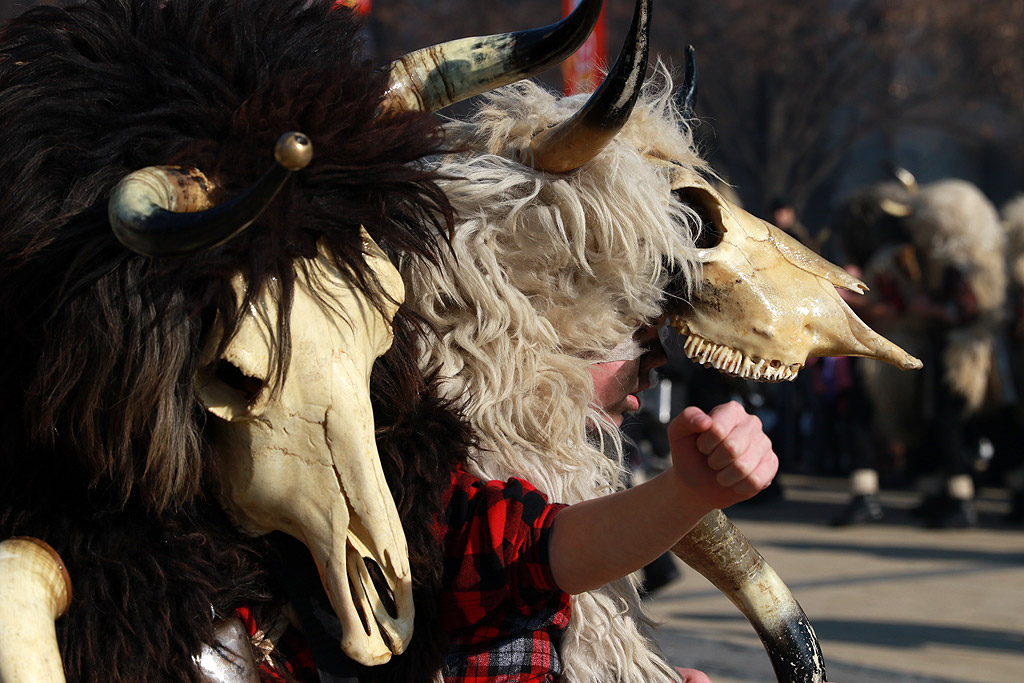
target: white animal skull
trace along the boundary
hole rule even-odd
[[[861,281],[818,255],[775,226],[753,216],[727,200],[695,173],[653,157],[650,161],[667,169],[675,196],[699,215],[703,226],[697,241],[702,271],[699,283],[694,287],[687,309],[674,315],[671,323],[686,339],[683,350],[689,358],[730,375],[762,381],[793,380],[809,357],[851,355],[883,360],[903,369],[921,368],[921,362],[869,328],[839,296],[836,286],[862,293],[868,289]]]
[[[209,412],[221,419],[215,438],[220,460],[223,505],[246,533],[261,534],[282,530],[305,543],[315,560],[323,583],[345,633],[340,647],[351,657],[364,665],[378,665],[406,648],[413,626],[412,588],[406,540],[378,458],[369,393],[370,372],[375,359],[389,348],[393,339],[391,323],[397,304],[384,315],[321,253],[298,270],[291,319],[292,346],[285,383],[275,390],[267,384],[271,365],[269,342],[278,314],[275,292],[265,292],[258,311],[251,309],[222,357],[207,364],[199,379],[201,397]],[[404,288],[396,269],[364,231],[364,257],[386,292],[396,302],[404,301]],[[367,566],[368,557],[380,567],[390,594],[381,599]],[[242,281],[238,275],[235,291],[241,291]]]

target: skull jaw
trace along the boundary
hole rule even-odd
[[[707,268],[704,273],[722,286],[708,281],[699,289],[714,293],[712,298],[698,294],[691,310],[671,315],[670,323],[684,338],[684,352],[691,360],[729,375],[764,382],[793,381],[811,356],[858,356],[884,361],[902,369],[918,369],[922,362],[872,330],[844,302],[830,281],[781,261],[776,261],[772,280],[766,280],[764,271],[751,274],[721,273],[718,264]]]
[[[333,608],[342,625],[341,649],[354,660],[366,666],[374,666],[386,663],[393,657],[405,651],[412,637],[414,617],[411,576],[406,565],[404,572],[397,570],[388,552],[378,559],[367,554],[365,544],[350,532],[345,542],[336,554],[333,547],[330,555],[322,564],[317,552],[313,553],[321,573],[321,579]],[[371,575],[367,560],[372,560],[380,569],[378,576],[383,576],[383,585],[378,588]]]
[[[803,366],[801,363],[785,364],[777,359],[758,358],[726,345],[713,342],[689,331],[686,321],[681,315],[673,315],[670,320],[670,324],[684,339],[684,353],[689,359],[706,367],[712,368],[730,376],[764,382],[793,381]]]

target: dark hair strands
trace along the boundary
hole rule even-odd
[[[189,681],[199,676],[191,657],[212,634],[211,603],[222,616],[241,603],[267,610],[282,598],[263,565],[264,542],[237,533],[215,503],[216,456],[205,436],[206,418],[193,387],[201,345],[214,324],[230,339],[246,306],[273,282],[288,313],[297,259],[310,256],[322,240],[338,266],[382,304],[380,291],[362,256],[361,224],[388,253],[437,254],[452,223],[451,207],[419,159],[443,151],[439,125],[427,115],[405,114],[374,120],[387,76],[363,62],[354,17],[328,0],[91,0],[59,7],[36,7],[0,29],[0,175],[10,181],[0,188],[0,285],[7,294],[0,303],[6,367],[0,369],[0,390],[19,410],[1,416],[0,535],[28,534],[43,537],[61,552],[73,576],[76,600],[58,628],[68,681]],[[262,218],[239,237],[207,252],[163,260],[129,254],[110,235],[105,201],[118,179],[144,166],[175,163],[198,167],[220,188],[218,200],[233,197],[269,166],[275,140],[286,130],[301,130],[314,140],[314,162],[289,182]],[[439,561],[425,522],[438,513],[440,495],[471,437],[455,410],[439,401],[414,362],[419,329],[400,313],[394,349],[379,361],[372,379],[384,467],[401,510],[424,523],[409,531],[418,601],[429,603]],[[441,644],[420,636],[409,654],[375,675],[411,681],[439,664]],[[281,380],[289,351],[288,314],[282,314],[276,332],[276,382]],[[241,305],[229,281],[239,271],[248,283]],[[430,633],[430,606],[422,611],[417,633]]]

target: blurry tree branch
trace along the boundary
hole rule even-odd
[[[962,142],[995,141],[1008,156],[1024,158],[1024,67],[1020,46],[1024,24],[1024,0],[778,0],[768,3],[758,0],[657,0],[654,9],[652,52],[681,69],[685,45],[695,45],[701,72],[697,114],[705,121],[697,130],[716,167],[738,185],[750,209],[763,213],[773,196],[786,195],[799,209],[863,140],[876,135],[889,140],[908,128],[933,128]],[[408,51],[453,38],[533,28],[552,23],[561,17],[561,3],[551,0],[482,3],[465,0],[374,0],[367,28],[371,60],[382,65]],[[614,57],[632,12],[632,0],[605,0],[610,60]],[[29,0],[0,0],[0,18],[40,2]],[[551,88],[561,85],[557,69],[541,77]]]
[[[936,27],[953,25],[951,18],[938,10],[938,3],[947,4],[951,13],[957,3],[886,0],[782,0],[767,5],[753,0],[693,0],[656,25],[663,34],[686,35],[695,46],[701,66],[701,88],[697,114],[707,117],[716,134],[712,142],[715,162],[729,176],[741,182],[753,210],[764,212],[773,196],[785,195],[799,208],[844,160],[851,149],[869,135],[890,133],[903,126],[939,126],[963,133],[967,124],[960,112],[964,104],[954,67],[936,58],[949,50],[938,43],[949,39]]]

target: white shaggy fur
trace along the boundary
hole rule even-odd
[[[906,281],[903,286],[908,293],[922,287],[933,294],[940,292],[943,270],[952,265],[961,272],[978,300],[979,316],[975,322],[952,331],[942,359],[943,380],[966,401],[965,414],[972,415],[984,410],[995,397],[993,385],[996,336],[1004,311],[1007,289],[1006,238],[993,205],[975,185],[959,179],[946,179],[927,184],[902,199],[914,212],[902,221],[917,251],[921,282]],[[910,439],[919,434],[920,394],[925,375],[895,372],[887,366],[870,363],[860,365],[866,388],[876,407],[876,426],[885,437]],[[926,372],[938,364],[939,359],[930,358],[928,335],[935,333],[925,320],[906,314],[889,326],[880,326],[879,331],[925,361]],[[900,276],[891,266],[893,247],[879,251],[874,260],[891,278]],[[870,265],[866,276],[869,286],[874,284]]]
[[[915,211],[906,224],[912,238],[926,256],[924,267],[925,285],[933,291],[939,290],[942,268],[953,265],[963,273],[977,300],[980,316],[975,323],[951,333],[950,344],[945,352],[945,381],[967,400],[968,415],[982,409],[987,399],[994,370],[995,335],[1004,312],[1007,291],[1006,254],[1006,238],[995,207],[975,185],[963,180],[947,179],[925,185],[911,200]]]
[[[1006,250],[1006,236],[1001,228],[996,208],[974,184],[958,179],[946,179],[925,185],[911,200],[915,212],[905,223],[913,239],[927,254],[934,267],[926,275],[935,280],[941,276],[941,268],[949,264],[963,271],[978,300],[979,308],[985,313],[1001,310],[1005,301],[1006,271],[1002,264]],[[937,288],[937,282],[932,282],[931,286]]]
[[[407,303],[440,331],[442,337],[423,353],[427,371],[438,371],[448,395],[461,401],[482,442],[471,463],[475,473],[486,479],[527,478],[556,502],[572,503],[606,494],[622,486],[621,435],[607,417],[590,406],[594,393],[588,367],[593,361],[619,359],[640,353],[630,338],[638,323],[660,316],[669,264],[691,282],[694,275],[693,215],[673,198],[666,174],[646,159],[645,154],[673,160],[695,173],[708,172],[671,104],[671,80],[663,73],[663,86],[649,86],[625,128],[599,156],[576,172],[556,175],[536,171],[523,163],[533,134],[569,117],[586,98],[559,98],[526,81],[490,94],[469,121],[448,124],[450,143],[469,152],[441,159],[441,171],[452,178],[444,187],[459,217],[450,256],[440,269],[418,261],[400,264],[410,293]],[[561,647],[566,681],[591,682],[679,680],[646,634],[648,626],[634,582],[626,579],[573,599],[571,622]]]
[[[1009,275],[1013,286],[1019,289],[1024,289],[1024,195],[1018,195],[1004,206],[1001,213],[1002,223],[1006,234],[1010,269]]]

